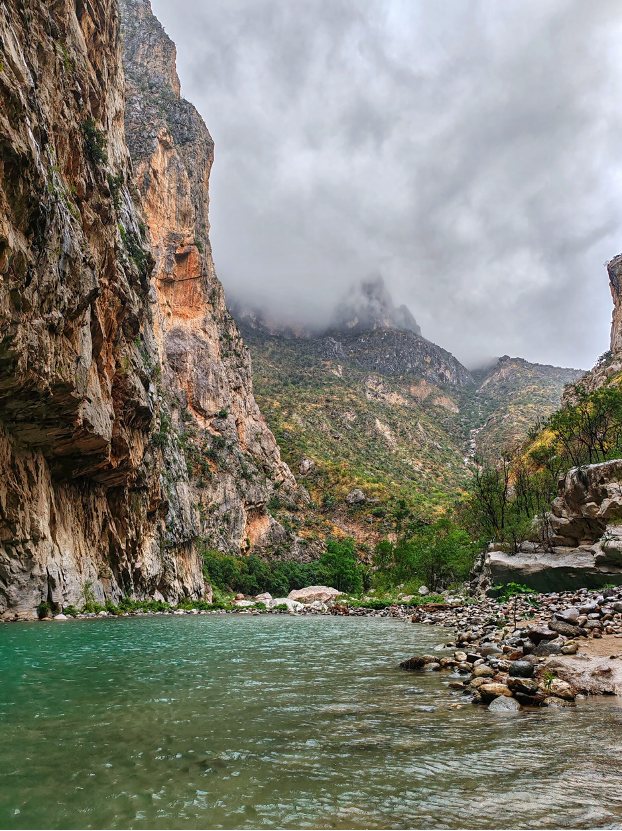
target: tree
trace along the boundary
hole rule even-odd
[[[435,591],[445,588],[452,583],[466,579],[472,566],[478,545],[472,541],[468,533],[455,525],[449,520],[444,518],[433,523],[419,525],[410,536],[401,539],[395,545],[387,541],[381,541],[376,548],[374,561],[380,574],[388,577],[393,584],[419,580]]]

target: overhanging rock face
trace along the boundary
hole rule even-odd
[[[513,582],[525,585],[537,591],[544,592],[571,590],[582,588],[599,588],[607,584],[622,585],[622,568],[613,566],[598,566],[593,552],[576,549],[561,553],[529,552],[520,552],[515,555],[494,550],[486,555],[485,570],[491,585],[505,584]]]

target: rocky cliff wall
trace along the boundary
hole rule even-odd
[[[612,320],[610,336],[610,350],[601,357],[593,368],[585,374],[581,380],[581,387],[590,392],[606,384],[612,379],[622,373],[622,255],[617,255],[607,265],[607,272],[614,306],[612,314]],[[574,399],[572,387],[566,393],[563,400],[571,403]]]
[[[149,299],[152,262],[137,206],[133,203],[124,129],[124,86],[119,43],[118,13],[114,0],[64,1],[25,0],[0,5],[1,70],[0,88],[0,614],[31,616],[40,601],[79,602],[86,585],[99,598],[123,595],[201,596],[205,589],[197,556],[189,549],[167,550],[162,544],[167,501],[157,471],[160,452],[151,441],[160,410],[154,372],[158,354]]]
[[[295,551],[295,541],[270,517],[266,506],[274,487],[297,500],[295,484],[253,399],[248,355],[227,312],[212,262],[208,233],[208,183],[213,154],[212,140],[194,108],[180,98],[174,49],[144,1],[125,4],[129,78],[126,88],[122,62],[119,13],[116,0],[12,0],[0,6],[0,483],[0,616],[32,617],[39,602],[80,604],[85,598],[156,597],[171,601],[208,594],[202,574],[197,541],[235,552],[255,544],[276,550]],[[136,165],[134,178],[124,132],[126,120]]]
[[[622,255],[618,255],[608,263],[607,268],[614,307],[612,318],[610,349],[612,353],[622,354]]]
[[[142,201],[155,260],[152,285],[155,331],[162,371],[159,390],[169,429],[161,442],[166,446],[165,465],[182,448],[186,463],[183,471],[170,469],[168,478],[172,485],[168,525],[172,543],[199,535],[207,545],[235,553],[253,547],[285,553],[295,544],[267,512],[267,503],[276,487],[281,501],[298,499],[293,476],[281,460],[275,439],[266,425],[253,396],[250,360],[237,328],[226,308],[223,290],[215,272],[209,237],[209,178],[214,155],[213,140],[195,107],[181,98],[174,45],[152,13],[149,0],[121,0],[127,99],[126,128],[136,184]]]

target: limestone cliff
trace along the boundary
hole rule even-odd
[[[144,3],[132,3],[132,13],[145,25],[144,40],[127,38],[136,71],[128,85],[130,136],[148,229],[144,221],[125,138],[125,82],[122,64],[119,14],[116,0],[11,0],[0,5],[0,596],[0,617],[33,616],[40,601],[61,605],[87,598],[154,597],[170,600],[207,594],[196,541],[235,550],[254,542],[289,545],[292,539],[268,516],[266,504],[275,485],[294,495],[293,481],[253,400],[248,355],[227,312],[211,259],[207,219],[207,188],[212,155],[211,139],[195,110],[180,99],[172,46]]]
[[[266,506],[274,487],[279,488],[281,499],[296,500],[295,482],[253,398],[250,360],[237,328],[227,310],[222,287],[215,273],[210,244],[208,216],[210,172],[213,160],[213,141],[196,108],[180,97],[175,47],[153,14],[148,0],[121,0],[127,104],[126,129],[137,188],[141,196],[155,261],[152,283],[155,330],[162,370],[159,386],[170,429],[162,437],[170,487],[168,532],[172,543],[200,535],[207,545],[234,552],[255,546],[266,549],[289,548],[293,542],[268,513]],[[183,471],[175,464],[175,448],[182,448],[186,462]]]
[[[161,544],[167,503],[156,472],[159,452],[150,440],[160,411],[155,380],[157,357],[149,300],[151,261],[140,217],[131,195],[128,157],[124,135],[124,85],[119,46],[117,9],[114,0],[50,2],[28,0],[0,5],[1,64],[0,69],[0,515],[0,613],[30,616],[39,602],[77,602],[87,585],[96,597],[159,594],[174,599],[182,595],[202,596],[204,584],[198,559],[191,550],[168,550]]]
[[[622,353],[622,255],[618,255],[608,263],[607,267],[614,308],[612,318],[611,338],[610,349],[612,353]]]
[[[614,304],[610,336],[610,350],[602,355],[594,367],[584,375],[580,382],[582,387],[589,392],[607,384],[622,372],[622,254],[613,258],[607,265],[607,271],[612,298]],[[573,392],[570,388],[566,394],[564,400],[573,400]]]

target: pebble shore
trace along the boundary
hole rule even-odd
[[[488,597],[468,604],[448,603],[419,607],[411,617],[412,622],[454,628],[455,640],[443,645],[454,650],[452,655],[426,655],[414,656],[400,663],[402,669],[415,672],[447,671],[451,673],[450,687],[473,703],[487,705],[492,711],[514,711],[523,707],[548,706],[572,706],[579,697],[589,694],[622,694],[622,591],[618,588],[600,592],[587,590],[516,597],[502,604]]]

